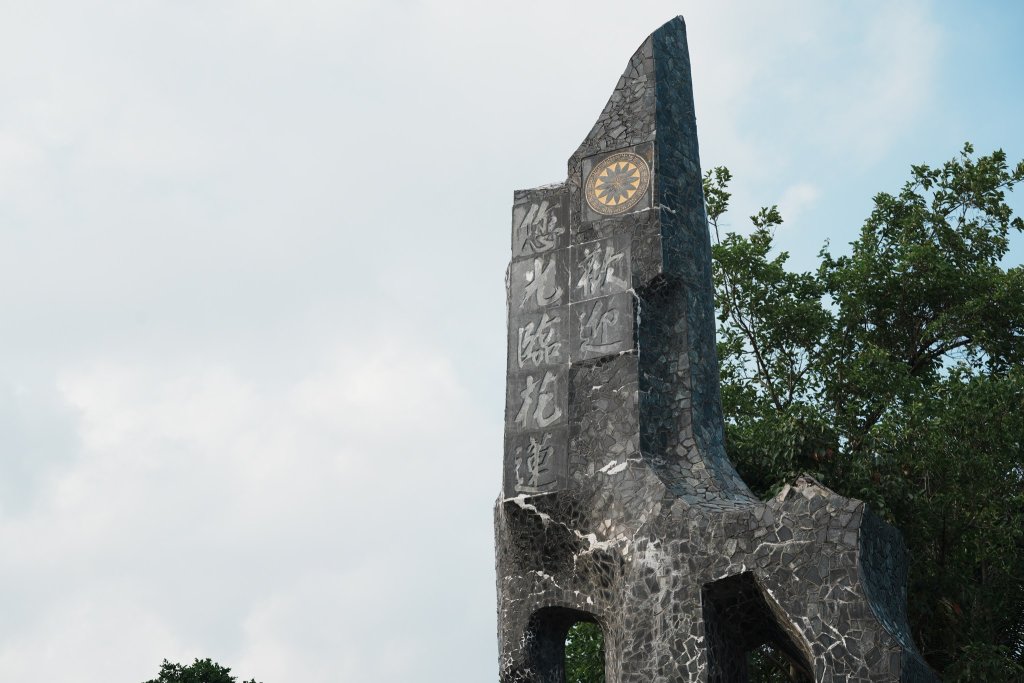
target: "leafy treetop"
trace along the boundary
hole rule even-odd
[[[208,658],[200,660],[196,658],[193,664],[187,665],[172,663],[165,659],[162,663],[158,677],[143,683],[235,683],[237,677],[230,675],[230,668],[224,667]],[[257,683],[254,679],[242,683]]]

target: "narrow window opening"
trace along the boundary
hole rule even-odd
[[[809,648],[775,603],[759,587],[752,574],[748,572],[704,585],[702,593],[705,638],[708,648],[708,683],[814,683]]]
[[[584,611],[560,607],[546,607],[538,610],[531,616],[525,636],[529,651],[530,666],[533,683],[605,683],[604,659],[604,640],[603,633],[594,615]]]

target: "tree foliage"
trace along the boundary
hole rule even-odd
[[[144,683],[235,683],[237,677],[230,675],[230,668],[224,667],[208,658],[201,660],[197,658],[191,665],[172,663],[165,659],[161,665],[158,677]],[[257,683],[254,679],[242,683]]]
[[[570,628],[566,642],[565,679],[567,683],[604,683],[604,660],[603,635],[599,625],[589,622],[578,622]]]
[[[1009,680],[1024,677],[1024,423],[1024,268],[1003,266],[1011,230],[1023,231],[1024,224],[1006,201],[1006,193],[1024,178],[1024,162],[1010,168],[1002,151],[979,157],[968,143],[957,157],[939,167],[912,166],[911,177],[898,194],[880,193],[848,255],[834,256],[826,244],[814,272],[791,272],[787,267],[788,254],[775,250],[774,233],[783,220],[775,206],[757,212],[750,235],[720,234],[719,227],[729,201],[727,169],[714,169],[705,176],[707,211],[712,230],[723,398],[729,454],[746,481],[761,496],[771,495],[801,472],[810,472],[839,493],[864,500],[901,530],[910,552],[909,611],[915,639],[929,663],[949,680]]]

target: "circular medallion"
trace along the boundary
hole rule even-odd
[[[606,157],[595,164],[586,181],[585,193],[586,201],[592,210],[602,215],[615,215],[623,213],[634,207],[646,194],[650,181],[650,169],[644,158],[632,152],[620,152]]]

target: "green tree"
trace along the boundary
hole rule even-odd
[[[567,683],[605,683],[603,636],[600,626],[589,622],[578,622],[569,629],[566,642],[565,679]]]
[[[191,665],[183,665],[169,662],[165,659],[161,665],[158,677],[143,683],[235,683],[236,677],[230,675],[230,668],[224,667],[208,658],[201,660],[197,658]],[[242,683],[257,683],[254,679]]]
[[[910,552],[909,611],[915,639],[929,663],[949,680],[1024,680],[1024,379],[1024,268],[1003,266],[1011,230],[1023,231],[1024,224],[1007,203],[1005,194],[1024,178],[1024,162],[1010,168],[1002,150],[978,158],[968,143],[957,157],[939,167],[912,166],[911,177],[898,194],[880,193],[848,255],[835,256],[824,246],[816,272],[793,272],[787,268],[788,254],[774,249],[774,233],[783,220],[775,206],[757,212],[750,235],[720,234],[719,226],[728,206],[730,172],[720,167],[704,176],[707,211],[712,230],[723,398],[729,455],[754,492],[768,497],[801,472],[810,472],[839,493],[864,500],[901,530]]]

